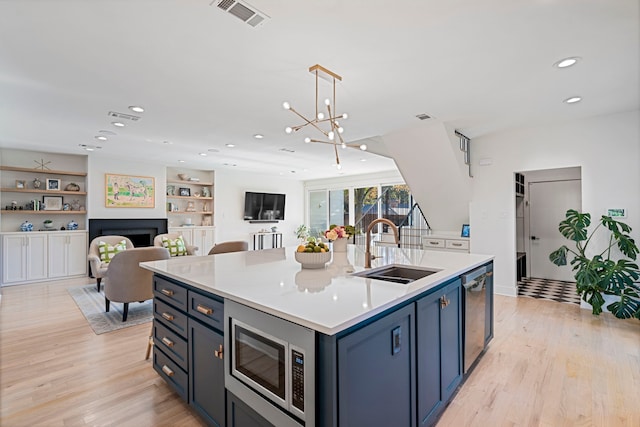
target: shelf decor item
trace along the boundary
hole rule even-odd
[[[26,232],[34,230],[33,229],[33,225],[30,221],[26,221],[22,223],[20,227],[20,231]]]
[[[179,195],[182,196],[191,197],[190,188],[181,188],[183,187],[179,188]]]
[[[16,188],[19,189],[24,189],[26,188],[24,180],[16,180]]]
[[[37,176],[32,182],[34,190],[35,189],[40,189],[42,183],[40,179]]]
[[[591,215],[571,209],[566,212],[566,218],[559,223],[559,230],[562,235],[575,244],[574,250],[564,245],[549,255],[550,261],[559,266],[567,265],[567,255],[571,254],[572,258],[569,262],[574,268],[577,292],[586,303],[590,304],[594,315],[602,313],[602,308],[606,303],[604,296],[619,297],[605,307],[616,317],[622,319],[633,318],[640,319],[640,270],[635,261],[640,250],[630,235],[631,227],[606,215],[602,215],[596,227],[589,233],[588,229],[591,224]],[[608,231],[608,239],[593,238],[595,233],[601,228]],[[600,243],[605,246],[596,249],[589,245],[592,241],[594,246]],[[620,253],[624,256],[616,260],[616,253]]]
[[[105,174],[105,206],[108,208],[151,208],[155,207],[155,179],[152,177],[112,174]]]
[[[78,184],[71,182],[73,183],[69,183],[65,188],[65,191],[80,191],[80,187]]]
[[[52,220],[44,220],[43,223],[44,228],[47,229],[53,229],[54,225]]]
[[[63,208],[63,196],[43,196],[43,198],[44,210],[57,211],[62,210]]]
[[[49,191],[60,191],[61,180],[59,179],[46,179],[46,190]]]

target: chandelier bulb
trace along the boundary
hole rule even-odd
[[[348,118],[348,114],[346,113],[345,112],[342,116],[343,119],[347,119]]]
[[[285,131],[287,134],[291,134],[293,130],[291,127],[287,127],[286,126]]]
[[[321,112],[317,114],[317,118],[320,120],[324,119],[324,114]]]
[[[341,170],[342,168],[341,164],[337,164],[336,167],[338,170]]]
[[[337,129],[340,134],[342,134],[344,131],[345,130],[341,127],[337,127],[339,128]]]
[[[311,138],[307,137],[304,139],[305,144],[306,143],[310,143],[311,142]]]
[[[289,103],[285,101],[282,105],[285,110],[289,110],[291,107]]]
[[[333,131],[330,131],[328,134],[329,141],[330,140],[334,140],[335,135]]]
[[[362,144],[361,143],[360,148],[362,151],[366,151],[367,150],[367,146],[366,144]]]
[[[345,144],[344,141],[341,145],[342,148],[345,149],[347,148],[346,142]]]
[[[331,102],[330,99],[326,98],[324,101],[325,105],[328,106],[332,103]]]

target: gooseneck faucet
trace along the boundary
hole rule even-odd
[[[385,218],[377,218],[372,221],[369,225],[366,230],[366,240],[365,263],[364,268],[371,268],[371,262],[372,258],[371,251],[371,231],[374,225],[381,223],[386,224],[391,227],[394,233],[395,241],[396,244],[399,244],[399,234],[397,226],[390,220]]]

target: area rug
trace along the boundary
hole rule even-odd
[[[109,313],[105,312],[105,301],[103,292],[97,292],[95,284],[81,286],[71,287],[67,289],[91,327],[97,335],[141,324],[152,320],[153,316],[153,310],[152,299],[141,303],[135,302],[129,304],[128,318],[126,322],[122,322],[123,303],[111,302]]]

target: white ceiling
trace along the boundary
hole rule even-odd
[[[314,79],[307,68],[317,63],[344,77],[337,89],[337,110],[351,115],[343,124],[345,140],[352,142],[372,138],[370,145],[380,144],[380,135],[417,124],[416,114],[426,113],[473,138],[513,127],[544,124],[638,109],[640,104],[639,4],[638,0],[397,0],[393,2],[376,0],[249,0],[250,4],[271,17],[257,29],[209,4],[211,0],[59,0],[55,1],[11,0],[0,2],[0,146],[81,154],[80,143],[103,147],[89,156],[127,157],[177,166],[177,159],[185,160],[183,167],[266,172],[302,180],[392,169],[394,161],[354,149],[341,150],[342,171],[336,170],[331,146],[302,143],[304,136],[318,137],[311,130],[302,135],[286,135],[283,129],[301,122],[281,106],[286,99],[302,114],[313,115]],[[108,111],[127,112],[131,104],[146,107],[141,120],[121,129],[113,128]],[[576,66],[561,70],[551,65],[565,56],[583,57]],[[103,143],[94,139],[101,129],[118,133]],[[576,94],[584,99],[570,106],[561,101]],[[252,138],[257,132],[266,135],[261,141]]]

